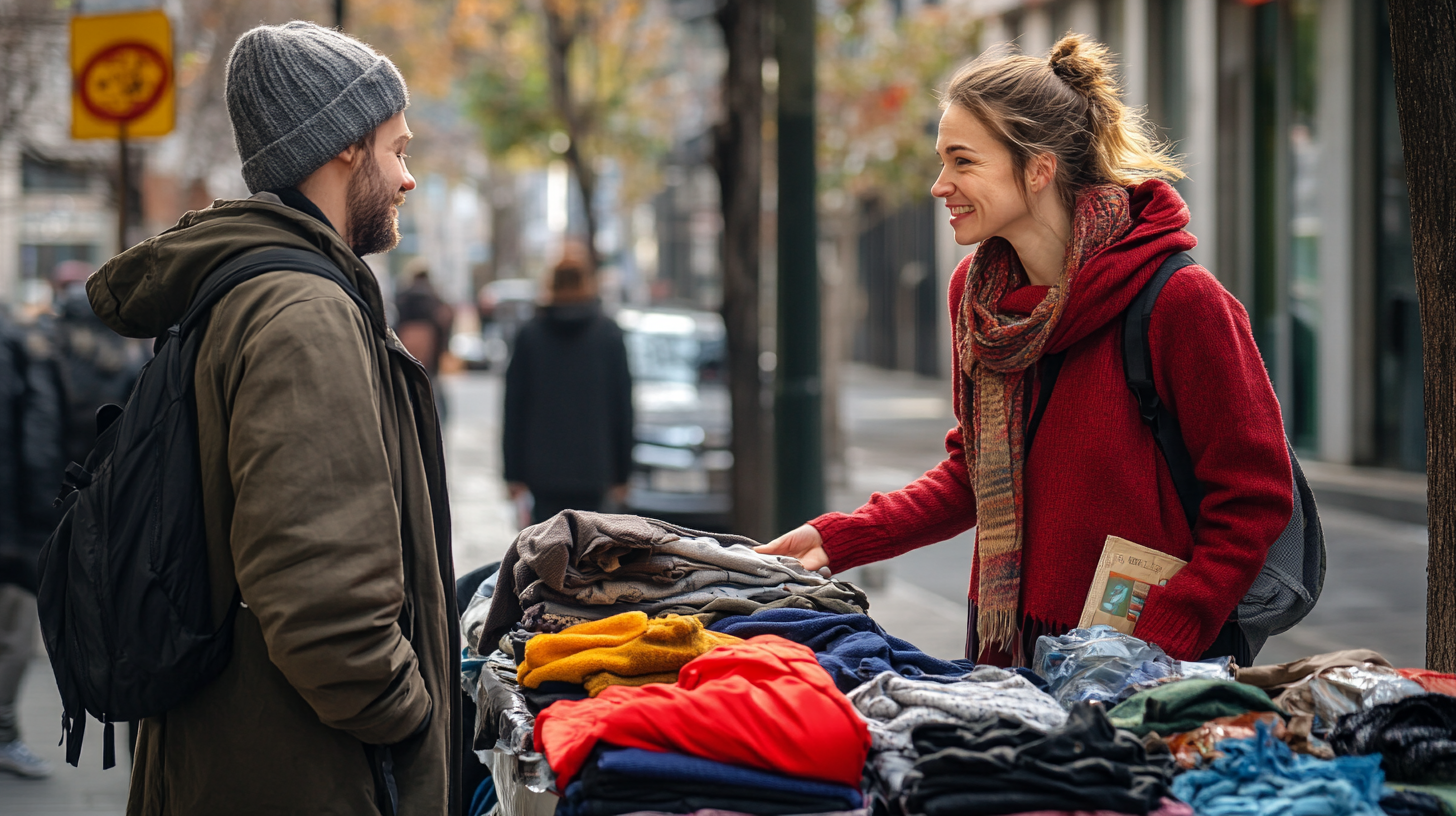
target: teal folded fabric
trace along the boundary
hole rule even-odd
[[[1154,731],[1166,737],[1195,729],[1212,719],[1229,716],[1237,716],[1252,711],[1273,711],[1285,715],[1262,689],[1232,681],[1209,679],[1187,679],[1172,682],[1138,693],[1118,705],[1109,712],[1109,718],[1116,727],[1131,731],[1141,736]]]

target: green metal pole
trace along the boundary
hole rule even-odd
[[[824,512],[824,493],[820,353],[820,316],[817,241],[815,140],[815,0],[778,0],[777,58],[779,69],[778,106],[778,321],[778,346],[775,412],[776,532],[786,531]]]

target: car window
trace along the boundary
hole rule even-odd
[[[699,342],[690,335],[632,331],[625,334],[631,372],[635,380],[694,384],[698,383],[698,375],[700,352]]]

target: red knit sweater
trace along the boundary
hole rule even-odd
[[[1059,634],[1075,627],[1106,537],[1111,533],[1190,562],[1164,588],[1153,587],[1135,633],[1178,659],[1197,659],[1210,645],[1262,567],[1269,546],[1288,523],[1292,512],[1291,471],[1279,407],[1242,306],[1207,270],[1195,265],[1178,271],[1160,294],[1149,329],[1157,392],[1177,418],[1205,494],[1196,528],[1190,532],[1166,464],[1127,387],[1120,348],[1122,313],[1165,258],[1194,246],[1187,207],[1170,185],[1150,180],[1132,190],[1132,229],[1119,243],[1085,262],[1046,351],[1068,352],[1024,466],[1024,514],[1021,610],[1024,622]],[[835,571],[880,560],[953,537],[976,524],[976,505],[958,428],[946,435],[946,460],[894,494],[875,494],[853,514],[830,513],[813,520]],[[999,306],[1004,313],[1028,315],[1046,294],[1046,287],[1027,286],[1007,294]],[[966,284],[970,255],[957,268],[948,287],[953,326]],[[973,567],[969,598],[976,601],[977,575]],[[954,410],[964,421],[966,408],[957,398]],[[1035,405],[1037,383],[1027,404]]]

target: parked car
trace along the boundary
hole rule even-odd
[[[719,314],[675,309],[630,309],[622,309],[615,316],[624,333],[634,383],[635,441],[627,511],[710,531],[727,529],[731,505],[731,408],[725,373],[725,329]]]

